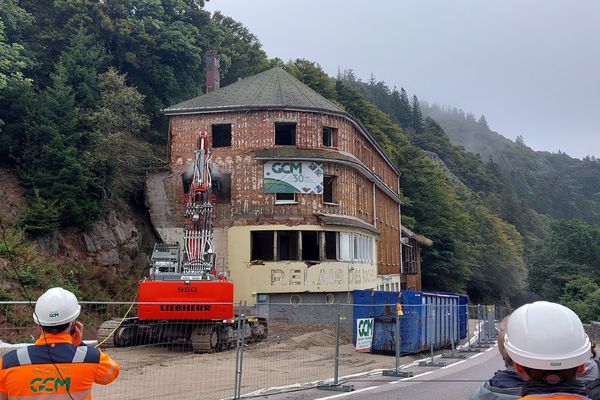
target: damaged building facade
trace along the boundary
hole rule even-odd
[[[253,303],[329,303],[349,300],[353,289],[420,289],[420,266],[415,258],[402,262],[402,249],[419,248],[415,235],[401,230],[400,174],[367,130],[354,118],[280,68],[274,68],[221,88],[218,81],[218,60],[208,55],[207,88],[215,88],[206,94],[169,107],[163,111],[169,118],[168,171],[154,179],[154,191],[158,185],[166,198],[164,211],[169,220],[158,224],[157,230],[165,241],[175,241],[180,233],[178,229],[184,209],[181,176],[192,161],[199,131],[207,131],[212,158],[211,167],[215,199],[214,218],[217,268],[228,273],[235,284],[235,300]]]

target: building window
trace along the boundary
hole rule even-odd
[[[335,204],[335,199],[334,195],[335,191],[335,185],[336,177],[334,176],[327,176],[327,175],[323,177],[324,188],[323,189],[323,202],[326,203]]]
[[[297,203],[296,198],[296,193],[275,193],[275,204],[295,204]]]
[[[281,231],[251,231],[251,261],[332,261],[373,262],[373,238],[361,234],[329,231],[289,230]]]
[[[413,239],[408,239],[407,243],[402,243],[403,265],[402,272],[406,274],[413,275],[417,274],[417,256],[416,241]]]
[[[319,248],[320,250],[319,241],[319,231],[302,231],[301,234],[302,244],[301,242],[302,252],[302,260],[312,261],[319,260]]]
[[[215,196],[215,204],[227,204],[231,203],[231,174],[220,173],[218,174],[214,174],[212,178],[212,192]]]
[[[328,127],[323,127],[323,146],[328,147],[337,147],[337,130],[336,128]]]
[[[274,261],[274,231],[251,231],[251,261],[261,260],[262,261]]]
[[[231,131],[231,124],[212,124],[212,147],[216,148],[219,147],[227,147],[231,146],[231,138],[232,140]]]
[[[277,231],[277,238],[278,260],[297,260],[298,252],[298,231]]]
[[[325,260],[337,260],[337,232],[331,232],[327,231],[329,232],[325,232]]]
[[[340,260],[344,261],[373,262],[373,238],[364,235],[353,233],[347,233],[339,232],[339,256]]]
[[[279,123],[275,123],[275,145],[296,145],[296,123],[281,122]]]

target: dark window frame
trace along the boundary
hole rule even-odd
[[[329,147],[336,148],[338,147],[337,143],[338,139],[338,129],[333,127],[327,126],[323,126],[322,133],[322,143],[324,147]]]
[[[212,148],[231,147],[232,143],[232,123],[212,123],[211,126],[211,144]]]
[[[297,142],[297,122],[275,122],[275,139],[274,141],[275,145],[290,146],[295,146]]]
[[[337,176],[333,175],[323,175],[323,203],[328,204],[336,204],[336,198],[335,193]]]
[[[276,205],[279,204],[281,205],[286,204],[298,204],[297,193],[275,193],[274,196],[274,202]],[[282,198],[280,197],[285,197],[291,195],[292,195],[293,199],[290,199]]]

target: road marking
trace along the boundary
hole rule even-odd
[[[362,389],[357,390],[350,392],[345,393],[326,397],[315,399],[316,400],[323,400],[334,399],[343,397],[348,396],[353,394],[367,391],[379,388],[381,386],[372,386],[374,387],[369,387]]]

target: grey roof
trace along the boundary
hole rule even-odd
[[[236,82],[215,91],[176,104],[163,110],[166,115],[174,114],[245,109],[285,108],[315,111],[322,111],[339,114],[346,114],[343,110],[304,84],[280,67],[276,67]]]

